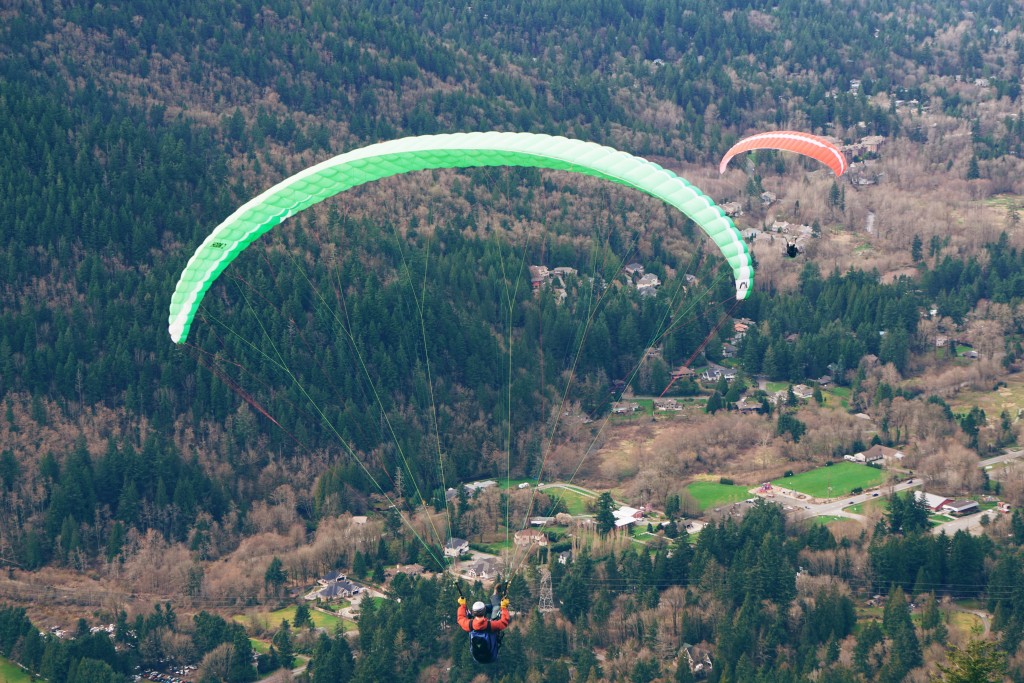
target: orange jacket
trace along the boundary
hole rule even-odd
[[[501,620],[490,620],[485,617],[474,617],[470,618],[465,605],[460,605],[458,609],[457,618],[459,624],[464,631],[468,632],[472,630],[482,631],[487,629],[488,622],[490,622],[490,630],[495,631],[500,631],[506,628],[509,624],[510,618],[510,614],[507,608],[501,608]]]

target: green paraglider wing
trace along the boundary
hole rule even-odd
[[[691,219],[715,242],[733,269],[737,299],[745,298],[754,284],[751,256],[738,230],[720,207],[688,181],[650,161],[598,144],[540,134],[522,133],[482,132],[410,137],[376,144],[342,154],[295,174],[246,203],[213,230],[191,257],[173,293],[169,314],[169,330],[172,341],[183,344],[206,291],[228,265],[257,238],[291,216],[320,201],[365,183],[412,171],[443,168],[521,166],[576,172],[615,182],[644,192],[671,204]]]

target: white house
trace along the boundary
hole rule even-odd
[[[447,557],[458,557],[469,552],[469,543],[465,539],[455,538],[451,538],[446,543],[444,549],[444,555]]]

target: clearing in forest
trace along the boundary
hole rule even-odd
[[[1017,374],[1003,378],[1000,387],[993,391],[964,391],[956,395],[949,400],[950,408],[956,413],[968,413],[972,407],[976,406],[982,409],[990,423],[998,423],[999,417],[1003,410],[1007,410],[1012,418],[1016,418],[1019,410],[1024,410],[1024,376]]]

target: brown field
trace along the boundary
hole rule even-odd
[[[1018,374],[1005,377],[1002,381],[1007,385],[994,391],[964,391],[957,394],[949,400],[950,406],[954,412],[961,413],[969,411],[974,405],[985,411],[986,415],[990,420],[999,416],[1003,410],[1007,410],[1012,416],[1016,416],[1019,411],[1024,410],[1024,376]]]

